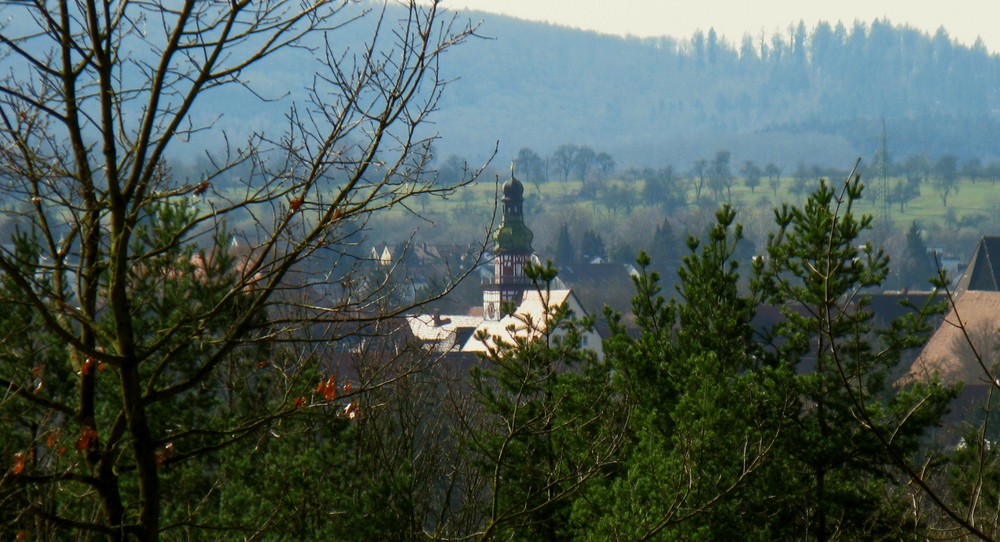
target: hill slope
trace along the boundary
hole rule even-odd
[[[569,141],[610,151],[623,163],[639,165],[686,164],[727,147],[736,156],[791,165],[797,160],[842,164],[856,155],[871,157],[877,145],[883,117],[887,122],[891,152],[898,157],[919,154],[993,158],[997,152],[991,142],[1000,132],[1000,59],[982,48],[958,46],[942,29],[934,36],[886,22],[848,27],[822,23],[810,30],[801,25],[791,36],[776,36],[764,41],[746,39],[739,48],[715,39],[713,31],[686,40],[621,38],[474,12],[468,16],[484,19],[479,33],[492,39],[478,40],[449,52],[445,72],[458,80],[448,89],[435,126],[443,136],[440,147],[445,152],[474,157],[500,140],[502,158],[527,145],[544,154]]]
[[[526,146],[545,156],[564,143],[584,144],[611,154],[619,165],[688,168],[694,160],[712,156],[719,149],[731,150],[734,163],[747,159],[793,168],[797,162],[847,167],[858,155],[870,160],[878,145],[883,118],[887,124],[890,155],[898,160],[919,153],[932,159],[948,152],[961,159],[976,157],[986,162],[1000,158],[995,142],[1000,134],[1000,58],[980,46],[960,47],[941,29],[934,36],[886,22],[848,27],[823,23],[810,30],[801,25],[790,34],[744,40],[739,46],[718,40],[711,30],[683,40],[623,38],[474,12],[456,12],[457,20],[483,20],[476,39],[445,52],[441,76],[451,81],[427,130],[441,135],[435,150],[441,159],[453,154],[475,161],[489,154],[499,140],[499,161],[504,162]],[[261,102],[252,92],[207,96],[200,122],[227,130],[230,142],[255,129],[282,127],[289,99],[306,97],[305,87],[312,83],[318,40],[279,59],[269,59],[259,71],[244,74],[258,94],[274,101]],[[347,57],[361,52],[371,36],[373,17],[338,28],[329,35],[335,49],[351,47]],[[386,20],[400,19],[403,14],[390,9]],[[194,150],[214,143],[198,141]]]

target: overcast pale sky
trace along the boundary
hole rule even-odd
[[[932,34],[941,26],[945,27],[950,36],[969,46],[980,36],[990,52],[1000,52],[1000,3],[996,0],[834,0],[577,0],[444,0],[443,5],[452,9],[469,8],[619,35],[688,37],[696,30],[713,28],[733,43],[738,43],[746,31],[752,34],[785,32],[789,24],[803,20],[810,30],[817,20],[842,21],[849,27],[856,19],[867,22],[884,17],[896,24],[907,24]]]

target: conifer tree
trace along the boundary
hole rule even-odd
[[[908,515],[904,487],[908,477],[907,462],[916,459],[927,430],[937,425],[955,391],[941,386],[914,384],[897,390],[890,379],[904,349],[921,344],[920,332],[926,330],[925,314],[915,313],[881,329],[875,325],[867,293],[883,283],[888,271],[888,259],[882,251],[861,240],[864,232],[871,227],[872,217],[855,215],[854,208],[863,188],[858,177],[849,177],[837,193],[824,180],[803,206],[776,210],[778,232],[769,240],[767,283],[769,301],[780,308],[784,319],[774,330],[780,355],[799,373],[794,382],[799,405],[788,424],[776,452],[787,485],[773,503],[781,519],[780,537],[808,537],[823,541],[835,537],[859,538],[916,536],[921,530],[920,518]]]
[[[667,301],[660,292],[658,273],[649,271],[650,260],[643,254],[638,261],[643,272],[635,279],[637,292],[632,304],[640,335],[634,336],[618,320],[612,319],[612,337],[607,341],[606,352],[629,415],[630,439],[623,450],[621,466],[609,472],[606,483],[595,482],[586,499],[577,500],[575,517],[593,538],[643,540],[692,537],[745,538],[747,533],[740,509],[745,485],[767,461],[791,402],[786,392],[787,371],[773,363],[754,336],[751,323],[759,302],[759,293],[741,294],[738,288],[739,264],[732,257],[742,234],[741,227],[734,224],[735,211],[723,206],[704,246],[696,238],[688,238],[689,253],[680,272],[679,299]]]
[[[466,412],[467,444],[483,485],[480,507],[480,527],[474,534],[479,540],[561,540],[571,535],[570,514],[573,499],[614,461],[622,438],[620,413],[610,387],[608,372],[593,350],[583,348],[582,331],[593,325],[593,319],[573,314],[567,303],[550,303],[550,284],[557,274],[553,267],[529,266],[525,269],[544,305],[544,317],[537,319],[518,314],[509,306],[511,326],[495,336],[483,333],[477,338],[489,348],[471,374],[472,396],[477,407]]]
[[[563,223],[560,228],[555,253],[555,264],[562,267],[572,265],[576,260],[576,253],[574,249],[567,224]]]

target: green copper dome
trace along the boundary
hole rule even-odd
[[[533,252],[532,246],[533,234],[526,226],[523,219],[523,195],[524,189],[522,183],[513,176],[503,186],[503,214],[500,226],[494,236],[496,253],[524,253],[529,254]]]
[[[529,253],[533,252],[531,244],[533,237],[533,233],[523,224],[523,220],[515,224],[502,224],[494,236],[497,253]]]

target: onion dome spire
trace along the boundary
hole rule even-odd
[[[494,236],[496,253],[522,253],[531,254],[533,250],[531,244],[534,235],[524,222],[523,215],[524,185],[514,176],[514,165],[512,161],[510,179],[502,185],[502,195],[503,213],[500,226]]]

